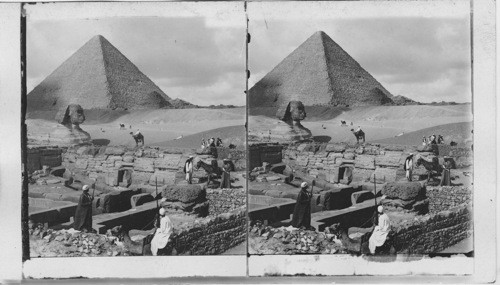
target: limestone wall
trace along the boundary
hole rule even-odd
[[[175,228],[167,247],[175,248],[178,255],[213,255],[220,254],[229,249],[245,241],[246,235],[246,207],[241,207],[228,213],[221,214],[214,217],[199,218],[194,221],[196,222],[184,223]]]
[[[472,199],[472,190],[470,187],[460,186],[426,186],[426,195],[429,199],[429,212],[434,213],[442,211],[453,208],[465,203],[470,204]]]
[[[80,172],[97,181],[96,185],[119,186],[128,187],[132,184],[139,185],[148,185],[154,188],[156,182],[160,186],[172,184],[176,181],[181,180],[183,175],[182,171],[185,161],[189,155],[193,155],[194,152],[183,152],[180,150],[172,149],[154,148],[148,147],[136,150],[123,147],[102,147],[83,146],[70,148],[62,154],[63,164],[68,168]],[[235,162],[236,170],[241,170],[246,168],[245,151],[236,149],[227,149],[219,148],[219,156],[218,161],[220,166],[222,166],[222,158],[230,158]],[[195,180],[206,176],[205,170],[201,169],[194,173]],[[212,159],[212,156],[205,154],[196,155],[201,159]]]
[[[472,211],[471,204],[464,203],[454,208],[429,215],[418,216],[414,219],[406,221],[399,225],[393,225],[394,238],[394,246],[398,253],[419,254],[424,254],[440,252],[450,246],[455,244],[464,239],[472,235]]]
[[[388,182],[392,182],[404,179],[405,175],[403,168],[404,160],[411,152],[417,153],[417,146],[369,145],[359,146],[343,143],[302,143],[296,144],[285,145],[282,151],[283,161],[294,168],[305,172],[313,177],[320,178],[332,183],[339,182],[338,172],[341,165],[352,166],[354,170],[353,182],[374,182],[373,174],[375,174],[375,182],[380,184]],[[466,167],[471,165],[472,161],[472,153],[467,149],[448,146],[439,146],[440,151],[440,165],[444,162],[443,156],[450,156],[456,163],[456,167]],[[425,175],[425,171],[422,165],[414,170],[414,175]],[[423,155],[432,155],[432,152],[418,152]],[[258,146],[263,150],[264,146]],[[255,158],[250,157],[251,161]]]

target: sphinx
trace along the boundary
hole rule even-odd
[[[57,127],[49,135],[51,144],[64,145],[73,145],[89,143],[91,142],[91,136],[86,132],[80,128],[80,124],[81,124],[85,121],[85,117],[83,109],[80,105],[76,104],[70,104],[64,109],[59,111],[56,116],[56,119],[58,123]]]

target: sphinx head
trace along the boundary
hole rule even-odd
[[[300,101],[290,101],[288,104],[279,108],[276,114],[277,117],[281,120],[289,124],[300,125],[300,121],[304,119],[305,119],[306,115],[305,108],[302,102]]]
[[[59,123],[68,127],[75,126],[77,126],[85,121],[85,117],[83,109],[80,105],[76,104],[69,104],[65,111],[58,114],[58,121]]]

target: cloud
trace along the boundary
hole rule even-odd
[[[99,19],[44,21],[28,21],[27,34],[28,90],[31,90],[94,35],[101,34],[107,39],[167,94],[171,97],[184,99],[195,104],[207,101],[218,104],[235,104],[242,105],[246,102],[240,96],[236,96],[231,88],[244,89],[245,85],[244,76],[244,25],[233,25],[219,26],[207,25],[207,19],[201,15],[194,17],[114,17]],[[229,82],[238,71],[241,75],[239,81]]]

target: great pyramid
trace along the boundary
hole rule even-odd
[[[364,69],[345,51],[324,32],[318,31],[311,36],[249,90],[249,107],[278,107],[284,105],[293,100],[301,101],[306,106],[318,105],[329,106],[358,106],[392,104],[391,95],[379,82]]]
[[[169,97],[103,36],[98,35],[93,37],[64,62],[28,94],[28,110],[58,110],[66,107],[70,104],[79,104],[85,109],[152,109],[170,107]]]

